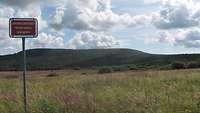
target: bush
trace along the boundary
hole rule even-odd
[[[82,69],[79,67],[75,67],[72,69],[77,71]]]
[[[103,67],[105,68],[100,68],[98,72],[99,74],[112,73],[112,69],[108,67]]]
[[[128,70],[137,70],[137,68],[133,66],[127,66]]]
[[[46,76],[48,77],[55,77],[60,76],[56,73],[51,73]]]
[[[128,69],[131,70],[133,71],[138,69],[133,67],[132,67]]]
[[[82,72],[81,75],[87,75],[87,73],[86,72]]]
[[[199,64],[195,62],[192,62],[188,64],[187,67],[188,68],[199,68]]]
[[[57,105],[56,107],[56,104],[46,100],[41,100],[37,103],[39,110],[37,113],[58,113],[59,109]]]
[[[129,69],[130,68],[126,67],[121,66],[123,67],[114,67],[112,68],[114,72],[119,72],[128,71]]]
[[[123,71],[122,68],[118,67],[114,67],[112,68],[114,72],[119,72]]]
[[[186,67],[185,63],[181,62],[175,62],[171,64],[171,68],[174,69],[185,69]]]

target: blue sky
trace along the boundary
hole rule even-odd
[[[124,48],[128,48],[140,50],[146,52],[158,54],[168,54],[191,53],[200,53],[200,31],[199,27],[200,17],[200,2],[197,0],[72,0],[42,0],[44,1],[36,0],[35,1],[29,0],[1,0],[0,3],[0,54],[8,54],[17,52],[21,50],[21,39],[10,39],[8,36],[8,24],[9,18],[28,18],[33,17],[38,19],[39,23],[39,36],[35,39],[27,39],[27,49],[38,48],[55,48],[78,49]]]

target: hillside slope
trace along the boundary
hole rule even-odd
[[[200,56],[199,54],[177,55],[156,55],[150,54],[135,50],[127,49],[103,49],[81,50],[59,49],[35,49],[31,50],[27,50],[27,65],[28,69],[33,70],[63,69],[76,67],[89,68],[95,66],[116,66],[130,64],[136,66],[164,66],[176,61],[191,62],[199,62],[200,60]],[[22,52],[21,52],[14,54],[10,55],[0,56],[0,70],[20,70],[22,67],[22,62],[23,58],[22,56]]]

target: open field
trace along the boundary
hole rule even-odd
[[[177,71],[155,71],[133,72],[127,72],[107,74],[96,74],[95,72],[81,71],[41,71],[29,72],[28,81],[28,92],[29,112],[32,113],[200,113],[200,70],[181,70]],[[21,87],[22,84],[19,76],[21,72],[0,72],[0,113],[23,113],[22,92]]]

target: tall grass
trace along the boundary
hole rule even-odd
[[[64,75],[53,77],[46,77],[38,79],[28,79],[28,94],[29,112],[32,113],[200,113],[200,70],[186,70],[184,71],[157,71],[135,72],[129,72],[110,74],[99,74],[84,75],[78,74]],[[22,92],[21,87],[22,84],[20,79],[0,79],[0,113],[23,113]]]

